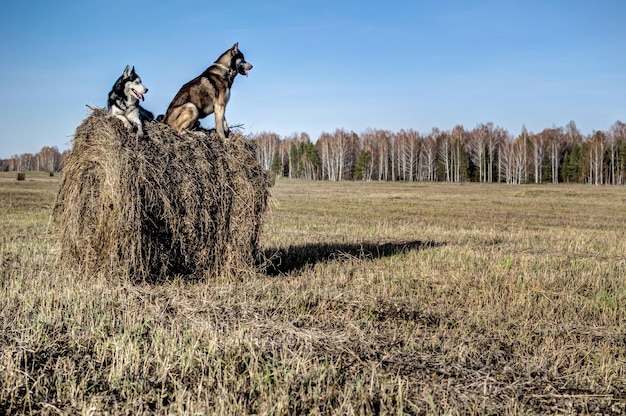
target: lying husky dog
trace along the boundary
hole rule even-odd
[[[180,133],[185,130],[195,126],[198,121],[211,113],[215,113],[215,120],[216,130],[221,137],[225,139],[229,132],[225,116],[225,109],[230,97],[230,90],[237,73],[248,76],[248,70],[252,69],[252,65],[245,61],[244,55],[238,48],[237,42],[232,47],[221,55],[215,62],[200,75],[181,87],[170,104],[163,120],[167,124]]]
[[[121,119],[125,126],[132,130],[136,130],[137,137],[143,137],[143,126],[142,122],[145,120],[154,120],[153,114],[139,105],[138,100],[144,100],[144,94],[149,91],[142,83],[141,78],[137,75],[133,65],[132,69],[127,65],[122,75],[116,81],[108,97],[108,107],[110,114]]]

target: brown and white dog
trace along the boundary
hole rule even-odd
[[[200,75],[182,86],[171,102],[162,121],[180,133],[197,125],[198,121],[214,112],[217,133],[225,139],[230,132],[225,118],[225,110],[230,97],[230,93],[233,82],[237,74],[248,76],[248,72],[253,66],[245,60],[243,53],[238,48],[238,42],[226,51],[208,68]]]

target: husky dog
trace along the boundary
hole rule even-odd
[[[245,60],[243,53],[238,48],[237,42],[231,48],[226,51],[208,68],[200,75],[182,86],[170,104],[164,117],[163,121],[180,133],[185,130],[195,126],[199,120],[212,113],[216,114],[215,119],[216,130],[221,137],[225,139],[229,132],[228,126],[225,117],[225,109],[230,97],[230,92],[234,79],[237,74],[248,76],[248,72],[253,66]]]
[[[137,75],[133,65],[132,69],[127,65],[122,75],[116,81],[108,97],[108,107],[110,114],[121,119],[126,127],[132,130],[136,130],[137,137],[143,137],[143,127],[142,122],[145,120],[153,120],[154,116],[151,112],[141,107],[137,101],[144,100],[144,95],[149,91],[142,83],[141,78]]]

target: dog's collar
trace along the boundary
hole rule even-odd
[[[237,71],[230,68],[220,63],[216,63],[215,65],[226,71],[226,72],[231,79],[237,74]]]
[[[228,67],[227,67],[224,65],[220,63],[216,63],[215,65],[223,69],[228,72],[229,72],[232,70]]]

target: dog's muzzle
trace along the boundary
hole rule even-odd
[[[252,69],[253,67],[250,63],[246,62],[243,62],[240,66],[239,64],[239,69],[238,71],[240,74],[245,76],[248,77],[248,71]]]

